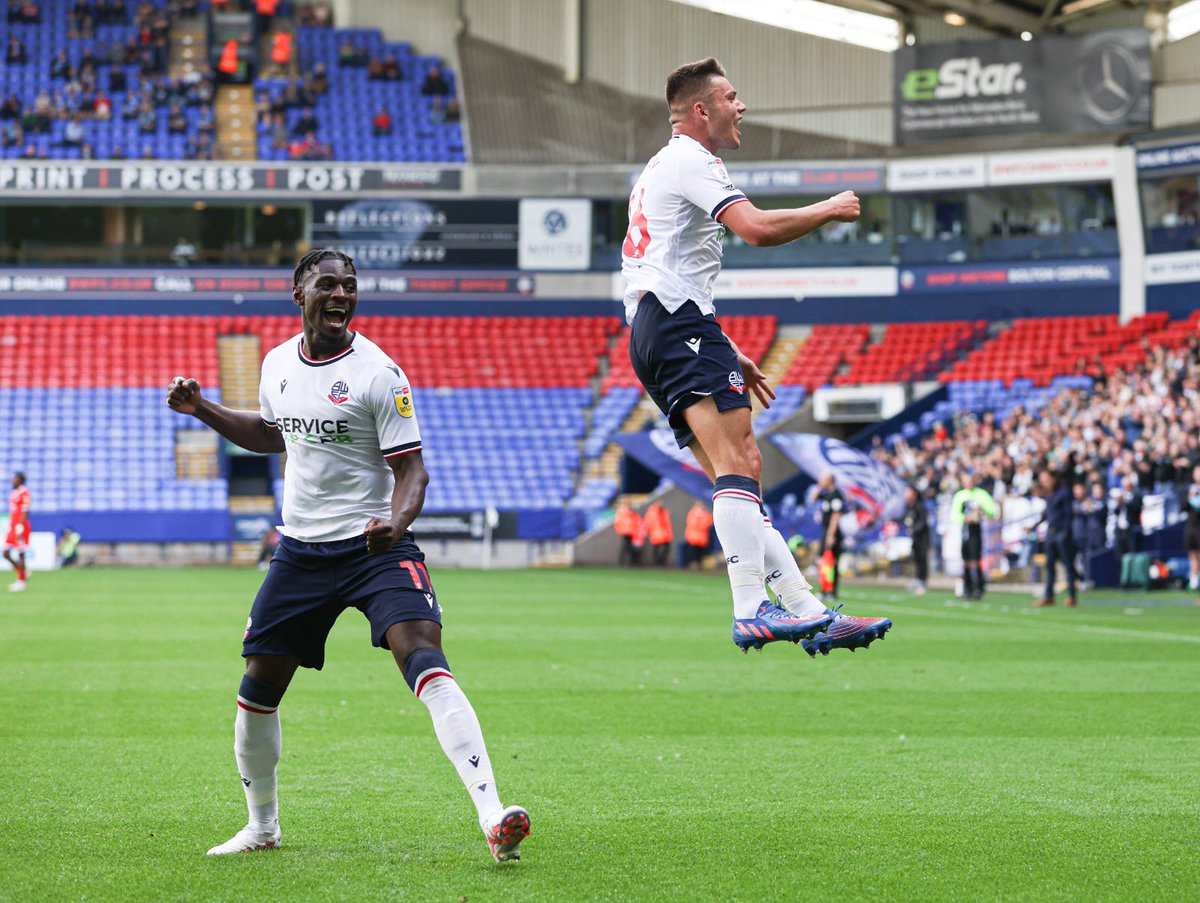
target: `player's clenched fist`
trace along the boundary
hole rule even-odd
[[[830,198],[829,202],[833,209],[833,220],[847,222],[854,222],[858,220],[861,214],[861,206],[860,201],[855,192],[851,190],[846,190]]]
[[[194,379],[186,379],[182,377],[175,377],[171,382],[168,388],[167,403],[171,409],[184,414],[194,414],[197,408],[197,404],[201,398],[199,382]]]

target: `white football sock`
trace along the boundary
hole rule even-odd
[[[768,518],[764,518],[764,557],[766,574],[765,583],[776,595],[781,606],[801,617],[823,615],[827,608],[813,592],[812,588],[803,575],[793,554],[786,541]]]
[[[240,698],[235,723],[235,755],[247,802],[251,829],[261,832],[273,831],[278,818],[277,781],[276,769],[281,755],[281,727],[277,709],[267,710],[257,704]]]
[[[455,768],[477,810],[480,826],[486,831],[490,823],[503,809],[478,719],[469,701],[452,676],[445,670],[437,668],[417,677],[415,684],[416,695],[429,709],[436,735],[447,757]]]
[[[725,557],[733,598],[733,618],[738,619],[754,618],[762,602],[767,599],[764,584],[764,551],[761,503],[756,482],[747,477],[735,476],[722,476],[716,480],[713,498],[713,519],[718,539]]]

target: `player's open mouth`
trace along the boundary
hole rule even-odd
[[[349,316],[348,310],[344,308],[328,308],[324,310],[324,319],[332,326],[339,329],[345,327],[348,322]]]

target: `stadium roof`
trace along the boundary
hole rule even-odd
[[[1200,29],[1200,0],[1076,0],[754,0],[675,0],[691,6],[883,50],[894,50],[904,39],[906,21],[917,16],[938,18],[953,26],[966,25],[1001,36],[1017,36],[1028,39],[1050,31],[1056,31],[1071,22],[1112,7],[1153,9],[1160,14],[1170,13],[1167,29],[1169,40],[1179,39]]]

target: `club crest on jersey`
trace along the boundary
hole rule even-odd
[[[743,376],[740,372],[735,370],[730,372],[729,377],[729,385],[732,390],[740,394],[744,393],[745,387],[745,381]]]
[[[412,395],[409,386],[391,388],[397,412],[401,417],[410,418],[413,416],[413,406]]]
[[[330,389],[328,396],[329,401],[338,406],[348,400],[350,390],[348,384],[344,381],[336,381]]]

